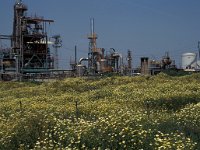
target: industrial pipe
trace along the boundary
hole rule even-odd
[[[84,61],[88,61],[90,59],[86,58],[80,58],[79,60],[79,64],[83,63],[81,62]]]

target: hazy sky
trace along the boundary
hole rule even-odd
[[[78,49],[78,57],[87,57],[88,47],[88,43],[87,36],[90,32],[90,18],[95,18],[95,31],[98,35],[97,46],[109,50],[109,48],[114,48],[125,56],[127,55],[127,51],[128,49],[132,50],[133,62],[135,66],[139,65],[140,57],[143,56],[158,60],[168,51],[171,57],[176,60],[176,63],[179,67],[180,63],[181,54],[185,52],[197,52],[197,43],[200,39],[200,0],[22,0],[28,7],[28,16],[33,16],[36,14],[45,18],[55,20],[55,22],[49,26],[49,36],[59,34],[62,36],[63,46],[59,51],[60,68],[65,68],[69,66],[70,56],[74,57],[74,46],[77,45]],[[13,6],[16,0],[0,0],[0,34],[11,34],[12,32]]]

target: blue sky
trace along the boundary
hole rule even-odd
[[[158,60],[168,51],[171,57],[176,60],[176,63],[179,67],[180,63],[181,54],[185,52],[197,52],[197,43],[200,39],[200,21],[199,17],[200,13],[200,0],[22,0],[29,7],[28,16],[34,15],[43,16],[47,19],[52,19],[56,21],[49,26],[49,36],[59,34],[62,36],[63,46],[59,51],[60,68],[69,68],[69,58],[74,56],[74,46],[77,45],[78,49],[78,57],[87,57],[88,45],[87,35],[90,31],[90,18],[95,18],[95,31],[98,35],[97,47],[109,50],[109,48],[114,48],[125,56],[128,49],[132,50],[133,60],[134,67],[139,65],[140,57],[144,56]],[[0,0],[0,34],[11,34],[12,32],[13,6],[16,0]]]

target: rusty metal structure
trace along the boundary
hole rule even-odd
[[[14,10],[13,26],[13,30],[12,35],[0,35],[0,39],[3,40],[10,40],[11,42],[11,48],[7,51],[5,52],[4,48],[1,48],[0,52],[1,58],[1,65],[0,63],[1,70],[1,74],[5,74],[9,72],[10,73],[7,69],[11,66],[15,69],[11,70],[17,75],[19,74],[36,73],[45,72],[54,67],[53,62],[53,57],[50,56],[50,50],[48,46],[47,24],[54,22],[53,20],[49,20],[42,18],[44,17],[32,16],[27,16],[28,7],[24,4],[23,5],[22,0],[16,0],[13,10]]]
[[[114,48],[110,48],[110,51],[105,54],[105,49],[103,48],[98,48],[97,45],[97,39],[98,37],[94,30],[94,18],[90,19],[90,25],[91,31],[89,35],[88,34],[89,43],[88,58],[80,58],[79,62],[76,66],[77,75],[80,76],[84,75],[85,74],[89,75],[93,75],[111,72],[120,72],[120,68],[122,64],[122,55],[117,52],[116,52]],[[88,62],[88,66],[87,67],[81,63],[84,61],[86,61]]]
[[[162,69],[166,69],[169,68],[172,62],[171,58],[169,56],[169,52],[166,52],[162,59],[161,64]]]
[[[97,46],[97,42],[98,36],[95,32],[94,25],[94,20],[92,17],[90,20],[90,32],[87,37],[89,41],[89,46],[87,55],[87,59],[83,57],[77,60],[77,48],[75,45],[75,56],[74,60],[70,60],[71,70],[59,70],[59,61],[58,50],[62,45],[61,35],[55,35],[51,37],[48,37],[47,30],[48,25],[55,21],[53,20],[45,19],[42,17],[36,16],[27,16],[28,7],[20,0],[16,0],[13,9],[14,13],[13,22],[13,30],[11,35],[0,35],[0,79],[7,80],[11,80],[14,75],[16,80],[27,75],[32,75],[42,77],[47,77],[49,78],[59,76],[57,77],[74,76],[82,76],[89,75],[93,76],[100,75],[108,73],[117,73],[123,75],[134,75],[134,73],[138,73],[144,75],[153,75],[163,70],[172,69],[176,68],[174,60],[170,59],[168,51],[159,61],[155,60],[151,60],[147,57],[141,57],[141,67],[134,70],[132,66],[132,55],[130,50],[128,50],[126,60],[128,64],[124,64],[122,54],[119,53],[113,48],[106,50]],[[50,43],[53,44],[54,52],[54,56],[51,56],[48,39],[52,38],[54,41]],[[11,46],[6,48],[2,46],[2,40],[10,40]],[[199,57],[200,55],[200,42],[198,42]],[[197,64],[199,67],[200,61],[198,61]]]
[[[149,75],[149,58],[147,57],[142,57],[141,60],[141,74],[144,75]]]
[[[14,15],[12,39],[11,45],[12,47],[12,54],[16,55],[17,58],[18,56],[18,65],[19,71],[20,73],[24,73],[43,70],[52,68],[49,49],[48,46],[48,41],[47,32],[46,28],[48,23],[55,22],[52,20],[47,20],[37,16],[31,17],[26,16],[26,11],[28,10],[27,6],[22,3],[21,0],[17,0],[14,6]]]
[[[73,75],[83,76],[84,75],[96,75],[106,73],[114,72],[118,73],[122,73],[124,68],[123,62],[122,55],[113,48],[111,48],[107,51],[103,48],[97,48],[97,41],[98,37],[94,30],[94,19],[90,19],[90,33],[87,37],[89,41],[88,58],[81,58],[77,62],[76,46],[75,49],[75,61],[70,61],[70,64],[73,70],[59,70],[59,65],[58,50],[62,45],[62,41],[60,35],[55,35],[51,37],[48,37],[47,32],[47,26],[55,20],[44,19],[43,17],[36,16],[27,16],[28,7],[20,0],[16,0],[13,8],[14,12],[13,23],[13,31],[11,35],[0,35],[0,40],[11,40],[11,48],[5,49],[0,47],[0,64],[1,76],[7,74],[17,76],[25,76],[28,74],[36,74],[40,76],[44,74],[48,76],[56,75],[63,71],[68,73],[69,71]],[[53,39],[53,42],[51,42],[55,52],[53,58],[50,52],[48,39]],[[131,69],[131,58],[132,57],[128,56],[129,62],[128,68]],[[84,61],[86,61],[87,65],[85,65]]]
[[[168,52],[166,52],[164,56],[163,56],[161,60],[152,60],[147,57],[142,57],[141,60],[141,67],[140,71],[141,75],[153,75],[157,74],[162,71],[169,69],[176,69],[176,68],[174,60],[171,59]]]
[[[94,29],[94,18],[90,19],[90,33],[87,37],[89,41],[88,56],[87,58],[81,58],[77,62],[77,51],[75,46],[75,61],[69,61],[72,68],[71,70],[59,70],[59,65],[58,50],[62,45],[61,35],[55,35],[51,37],[48,37],[47,30],[48,25],[55,21],[53,20],[45,19],[36,15],[34,16],[27,16],[28,7],[20,0],[16,0],[13,9],[14,14],[13,21],[13,30],[11,35],[0,35],[0,78],[5,80],[11,80],[11,76],[15,76],[15,80],[20,80],[25,76],[30,75],[43,76],[47,77],[61,75],[65,74],[69,74],[77,76],[92,75],[100,75],[106,73],[111,73],[111,72],[123,74],[127,72],[131,73],[132,67],[132,62],[131,53],[129,50],[127,58],[128,64],[126,67],[123,62],[122,54],[118,53],[113,47],[106,51],[104,48],[97,48],[97,41],[98,37]],[[2,48],[1,40],[10,40],[11,45],[10,48]],[[55,52],[54,56],[55,57],[51,56],[48,39],[53,39],[53,42],[51,42]],[[87,65],[82,62],[86,61]]]

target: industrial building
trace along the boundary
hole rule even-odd
[[[89,44],[88,53],[88,57],[86,58],[80,58],[77,64],[71,64],[72,68],[75,69],[76,75],[80,76],[89,75],[95,75],[107,73],[109,72],[122,73],[124,69],[123,64],[122,55],[115,50],[114,48],[110,48],[110,50],[106,52],[104,48],[98,48],[97,45],[97,39],[98,37],[94,30],[94,20],[93,18],[90,20],[91,32],[88,36]],[[130,51],[128,55],[129,59],[129,64],[131,64],[131,55]],[[87,61],[87,66],[81,63],[84,61]]]
[[[59,70],[58,65],[58,49],[62,46],[61,42],[60,35],[56,35],[50,38],[55,40],[51,43],[55,51],[54,57],[50,53],[48,38],[50,39],[47,32],[47,25],[55,21],[48,19],[44,19],[43,17],[33,16],[27,16],[28,7],[24,4],[23,4],[21,0],[17,0],[15,4],[13,9],[14,13],[13,22],[13,31],[11,35],[0,35],[0,40],[11,40],[11,48],[3,48],[1,45],[0,54],[0,61],[1,79],[5,80],[18,79],[25,78],[29,75],[46,76],[55,76],[58,74],[66,74],[70,76],[98,75],[110,72],[121,73],[121,75],[127,67],[130,73],[131,71],[131,51],[128,52],[128,67],[124,66],[122,55],[117,52],[114,48],[110,48],[108,52],[103,48],[97,48],[97,40],[98,36],[94,31],[94,19],[90,19],[91,25],[91,31],[88,37],[89,41],[88,58],[80,58],[78,62],[76,61],[70,62],[72,69],[70,70]],[[82,62],[87,60],[87,66]]]
[[[27,16],[28,7],[24,4],[23,4],[21,0],[17,0],[14,6],[13,30],[12,35],[0,35],[0,40],[6,39],[11,41],[11,48],[6,49],[1,47],[0,52],[0,56],[1,64],[0,62],[1,74],[1,78],[8,80],[13,77],[18,78],[19,76],[34,73],[47,73],[49,70],[54,68],[54,58],[50,55],[50,51],[48,45],[47,25],[55,21],[51,20],[42,18],[44,17],[39,17],[35,15],[34,17]]]
[[[0,35],[0,40],[9,40],[12,46],[8,47],[4,47],[0,46],[0,79],[5,80],[21,80],[26,79],[30,77],[36,76],[40,78],[62,77],[71,76],[96,76],[109,73],[113,73],[123,75],[133,75],[137,74],[146,75],[153,75],[158,73],[166,69],[176,68],[175,61],[171,59],[168,52],[159,60],[152,60],[147,57],[142,57],[140,65],[138,68],[133,69],[132,60],[132,54],[131,50],[127,50],[127,55],[125,57],[114,48],[106,49],[97,47],[97,43],[98,35],[96,34],[94,29],[95,27],[93,18],[90,19],[90,32],[87,37],[89,41],[89,45],[88,50],[87,57],[82,57],[77,60],[77,49],[75,45],[75,54],[74,58],[70,61],[71,69],[67,70],[59,70],[59,61],[58,50],[62,45],[61,35],[55,35],[49,38],[47,31],[47,26],[55,21],[50,19],[45,19],[36,15],[34,16],[27,16],[28,7],[20,0],[16,0],[13,9],[13,30],[11,35]],[[180,69],[188,71],[198,71],[200,68],[200,61],[198,61],[196,53],[189,53],[191,52],[182,54],[182,64]],[[55,52],[53,56],[50,51],[49,43],[51,43]],[[198,47],[200,52],[200,42]],[[49,39],[54,40],[50,42]]]
[[[161,60],[151,60],[147,57],[142,57],[141,60],[141,67],[139,71],[136,71],[141,73],[141,75],[153,75],[157,74],[162,71],[168,69],[174,69],[176,68],[175,61],[171,59],[168,52],[166,52],[164,56],[163,56]]]

